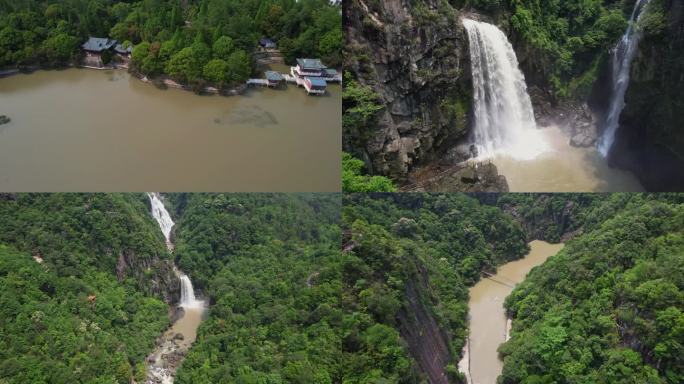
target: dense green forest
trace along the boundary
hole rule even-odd
[[[615,194],[603,204],[591,210],[592,216],[605,218],[597,221],[587,220],[584,225],[584,234],[569,242],[561,253],[534,271],[506,300],[506,308],[514,318],[512,339],[500,348],[505,363],[501,383],[678,383],[684,382],[684,312],[684,213],[681,195],[664,196]]]
[[[129,383],[132,376],[140,380],[145,378],[144,357],[152,350],[156,338],[168,324],[166,299],[160,290],[169,290],[170,267],[163,261],[168,255],[160,232],[149,215],[143,195],[22,194],[0,195],[0,383]],[[117,261],[123,258],[132,268],[117,269]]]
[[[134,46],[132,63],[133,69],[149,76],[166,74],[179,81],[200,85],[207,82],[220,86],[241,82],[251,74],[253,63],[251,52],[255,50],[259,39],[266,37],[276,40],[287,62],[291,63],[296,57],[320,57],[329,66],[340,66],[342,45],[341,8],[330,4],[327,0],[154,0],[132,1],[82,0],[0,0],[0,67],[61,66],[79,60],[79,47],[90,36],[109,37]]]

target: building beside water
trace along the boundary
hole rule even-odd
[[[89,66],[102,67],[105,65],[104,61],[109,61],[110,58],[114,58],[126,63],[130,60],[132,52],[132,45],[128,44],[120,43],[116,40],[108,38],[89,37],[89,38],[81,47],[85,55],[84,63]],[[109,57],[103,60],[104,55],[109,55]]]
[[[271,87],[278,87],[285,84],[285,79],[281,73],[274,71],[266,71],[265,73],[266,79],[268,82],[268,86]]]
[[[306,90],[308,94],[324,94],[327,86],[327,82],[333,81],[341,83],[341,77],[335,69],[326,67],[321,61],[320,59],[302,58],[297,58],[295,66],[291,67],[291,75],[297,85],[303,86]]]

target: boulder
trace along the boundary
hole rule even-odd
[[[589,135],[584,132],[580,132],[572,137],[570,143],[572,146],[579,147],[593,147],[597,140],[598,139],[594,136]]]
[[[461,181],[468,184],[473,184],[477,183],[479,179],[477,174],[475,170],[473,168],[469,167],[457,172],[460,177]]]

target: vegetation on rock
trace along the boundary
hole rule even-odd
[[[352,157],[349,153],[343,152],[342,157],[342,188],[344,192],[394,192],[396,189],[391,180],[382,176],[372,176],[364,175],[365,164],[360,160]]]

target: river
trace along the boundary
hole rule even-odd
[[[57,71],[39,71],[0,79],[0,115],[10,116],[11,123],[0,126],[0,188],[4,191],[138,191],[152,189],[170,191],[338,191],[340,187],[341,89],[340,84],[330,84],[326,96],[308,96],[303,89],[290,85],[285,89],[251,89],[241,96],[199,96],[187,91],[174,89],[160,90],[133,77],[121,70],[68,69]]]
[[[639,192],[644,190],[636,177],[631,172],[609,167],[607,161],[596,148],[582,148],[574,147],[569,144],[569,137],[556,126],[539,129],[538,135],[549,145],[548,150],[533,158],[527,159],[514,158],[505,154],[496,154],[491,157],[492,162],[496,165],[499,173],[506,177],[511,192]]]
[[[548,258],[554,255],[563,248],[563,244],[552,244],[542,241],[535,240],[530,243],[531,250],[525,258],[505,264],[499,267],[496,274],[491,278],[484,278],[470,289],[469,312],[470,321],[469,338],[466,357],[458,366],[465,370],[469,369],[472,380],[471,384],[495,384],[504,364],[499,360],[497,350],[500,344],[505,343],[508,323],[503,305],[504,300],[512,291],[512,286],[522,281],[531,269],[541,264]]]

